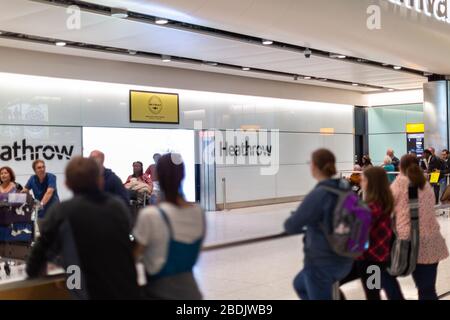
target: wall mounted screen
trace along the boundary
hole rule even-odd
[[[153,163],[152,157],[154,153],[158,153],[162,154],[170,152],[181,153],[185,164],[186,176],[183,185],[183,190],[188,201],[195,201],[195,163],[194,130],[164,129],[147,129],[83,127],[83,155],[88,156],[92,150],[98,149],[105,153],[105,167],[112,169],[124,183],[128,176],[132,174],[132,163],[136,161],[141,161],[144,165],[144,170]]]

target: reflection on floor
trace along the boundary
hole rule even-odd
[[[290,214],[291,211],[297,209],[298,203],[288,203],[283,204],[237,209],[227,211],[207,212],[207,234],[205,242],[205,246],[257,238],[281,233],[283,230],[283,223]]]
[[[243,300],[275,300],[298,299],[292,287],[292,280],[301,268],[303,259],[302,242],[302,236],[294,236],[275,240],[203,252],[195,269],[196,276],[206,299]],[[220,213],[216,216],[209,216],[208,220],[209,232],[208,242],[211,244],[219,242],[227,242],[272,234],[282,232],[282,223],[296,204],[283,204],[270,206],[236,210],[225,213]],[[450,258],[440,263],[437,284],[438,295],[450,291]],[[355,281],[343,286],[343,290],[346,295],[347,299],[364,299],[364,295],[359,281]],[[411,277],[399,279],[406,299],[417,299],[417,292]],[[442,231],[450,247],[450,219],[440,217]]]

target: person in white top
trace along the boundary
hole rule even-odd
[[[145,289],[145,297],[151,299],[161,299],[200,300],[202,296],[193,275],[192,270],[199,256],[206,230],[204,212],[199,205],[190,203],[185,200],[181,188],[181,184],[184,177],[184,165],[179,154],[166,154],[159,159],[156,168],[162,193],[160,205],[147,207],[140,211],[133,233],[136,242],[135,251],[136,260],[142,258],[147,275],[147,285]]]

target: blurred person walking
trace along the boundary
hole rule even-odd
[[[343,279],[351,271],[353,259],[337,255],[331,247],[321,226],[322,224],[329,225],[337,202],[337,195],[327,191],[324,187],[330,187],[348,191],[350,187],[344,180],[332,178],[337,174],[334,154],[326,149],[319,149],[312,154],[310,168],[312,176],[318,183],[315,187],[305,198],[297,209],[285,222],[284,227],[288,234],[298,234],[305,233],[304,240],[304,267],[294,279],[294,287],[299,297],[303,300],[332,300],[332,288],[334,283]]]
[[[412,276],[418,290],[419,300],[437,300],[436,285],[437,271],[439,262],[448,257],[449,253],[445,240],[440,232],[440,227],[435,215],[435,211],[434,207],[435,197],[432,187],[427,181],[422,171],[417,164],[416,156],[411,155],[406,155],[401,158],[400,165],[400,174],[392,184],[391,188],[394,198],[395,227],[398,238],[408,240],[411,236],[411,220],[409,202],[409,186],[417,188],[419,209],[418,211],[419,239],[417,264]],[[428,161],[432,153],[428,150]]]
[[[198,300],[203,298],[193,274],[193,268],[199,256],[206,230],[204,211],[199,205],[187,202],[184,198],[182,190],[182,182],[185,176],[185,167],[180,155],[169,153],[161,157],[158,161],[156,169],[162,194],[158,206],[146,207],[140,211],[133,233],[136,240],[135,257],[138,261],[142,257],[147,275],[147,283],[144,296],[149,299],[188,300]]]

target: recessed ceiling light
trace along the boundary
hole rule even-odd
[[[156,24],[160,25],[164,25],[168,23],[169,21],[168,19],[162,18],[156,18],[155,21]]]
[[[318,80],[322,81],[328,81],[328,79],[326,78],[322,78]]]
[[[333,58],[344,59],[348,56],[340,54],[330,53],[330,58]]]
[[[427,77],[430,76],[431,76],[434,74],[430,72],[424,72],[424,74],[423,75]]]
[[[2,30],[1,32],[0,30],[0,35],[3,34]]]
[[[352,83],[352,86],[359,86],[359,84],[357,83]]]
[[[137,53],[138,52],[134,50],[130,50],[128,51],[130,55],[136,55]]]
[[[310,76],[306,76],[302,78],[305,80],[309,80],[312,78]]]
[[[211,66],[216,66],[219,64],[217,62],[205,61],[204,63]]]
[[[252,69],[248,67],[242,67],[242,70],[245,71],[249,71]]]
[[[171,61],[171,57],[167,55],[163,55],[162,57],[162,61],[165,62],[170,62]]]
[[[396,89],[391,88],[388,89],[389,92],[392,92]]]
[[[395,70],[399,70],[403,68],[400,66],[395,66],[393,67]]]
[[[128,18],[128,13],[127,9],[121,8],[111,8],[111,16],[115,18],[118,18],[123,19]]]
[[[386,66],[385,67],[390,65],[387,63],[382,63],[382,66]]]
[[[265,45],[272,45],[273,43],[273,41],[271,40],[262,40],[262,44]]]
[[[62,47],[66,46],[66,42],[60,41],[59,41],[54,44],[57,46]]]

